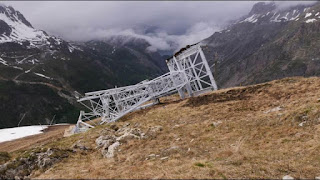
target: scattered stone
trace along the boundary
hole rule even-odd
[[[293,177],[289,175],[286,175],[281,179],[286,180],[294,180],[294,178]]]
[[[162,126],[157,126],[150,128],[149,128],[148,132],[149,134],[147,135],[137,128],[130,128],[130,123],[126,123],[126,124],[121,127],[122,128],[112,127],[110,125],[110,129],[105,129],[103,133],[95,140],[96,146],[97,144],[96,148],[101,148],[101,152],[103,156],[107,158],[111,158],[115,156],[115,152],[121,144],[127,143],[129,141],[135,139],[140,139],[150,137],[155,137],[158,132],[162,130]]]
[[[300,118],[303,120],[308,120],[308,116],[306,115],[305,115]]]
[[[159,132],[163,130],[163,127],[161,126],[155,126],[150,128],[149,128],[146,134],[148,137],[152,137],[152,138],[156,137]]]
[[[78,141],[71,146],[71,148],[75,153],[78,149],[84,151],[90,150],[90,148],[89,148],[83,144],[84,143],[80,140]]]
[[[130,123],[128,121],[127,123],[122,126],[125,127],[129,127],[130,125]]]
[[[121,143],[125,143],[130,140],[132,139],[136,139],[134,138],[139,139],[140,139],[140,137],[130,133],[125,133],[127,134],[124,134],[116,139],[118,141]]]
[[[156,154],[152,154],[148,155],[148,157],[146,159],[146,160],[153,159],[157,157]]]
[[[173,146],[169,148],[164,150],[161,152],[161,156],[169,156],[173,154],[179,153],[180,149],[178,146]]]
[[[119,127],[114,124],[113,123],[110,127],[110,129],[115,130],[113,131],[118,131],[119,129]]]
[[[100,136],[95,140],[97,147],[98,148],[106,146],[107,143],[108,145],[108,146],[112,144],[116,141],[116,137],[113,135],[106,135],[104,136]]]
[[[104,129],[100,132],[100,134],[101,136],[112,135],[115,133],[115,130],[108,128]]]
[[[283,108],[279,106],[277,107],[276,107],[267,111],[263,112],[266,114],[272,112],[281,111]]]
[[[318,100],[317,98],[317,102],[320,102],[320,97]]]
[[[169,158],[170,157],[162,157],[164,158],[160,158],[160,160],[165,160]]]
[[[135,129],[136,128],[140,126],[140,122],[139,124],[138,122],[134,124]]]
[[[134,128],[133,129],[125,127],[125,128],[120,129],[118,135],[121,135],[115,139],[121,143],[125,143],[129,140],[134,139],[140,139],[144,137],[144,133],[142,133],[140,129]]]
[[[222,121],[216,121],[218,122],[213,122],[212,125],[213,127],[217,127],[218,125],[222,123]]]
[[[299,124],[300,128],[301,127],[308,121],[304,121],[300,123]]]

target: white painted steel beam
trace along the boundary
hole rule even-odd
[[[185,92],[187,92],[189,97],[194,96],[213,90],[217,90],[217,86],[206,59],[200,45],[194,45],[177,55],[166,61],[170,72],[156,78],[150,81],[146,80],[134,85],[86,93],[84,97],[78,99],[78,101],[90,110],[90,113],[81,112],[74,132],[82,132],[89,128],[93,128],[95,124],[102,124],[116,121],[120,118],[129,113],[136,110],[145,108],[153,105],[159,103],[158,98],[165,96],[174,92],[178,92],[181,98],[185,98]],[[100,120],[91,121],[96,118],[100,118]],[[147,103],[152,100],[154,102]]]

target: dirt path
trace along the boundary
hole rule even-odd
[[[0,152],[3,151],[11,152],[19,150],[28,149],[34,147],[38,145],[47,143],[52,141],[56,141],[58,138],[62,138],[64,134],[65,129],[70,128],[68,127],[72,125],[53,125],[44,130],[44,133],[39,134],[30,136],[10,141],[0,143]]]

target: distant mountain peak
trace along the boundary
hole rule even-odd
[[[271,22],[279,23],[277,22],[295,21],[299,20],[299,17],[310,9],[310,7],[314,5],[315,4],[308,4],[310,5],[302,4],[297,4],[297,5],[285,8],[278,8],[276,3],[274,2],[259,2],[255,4],[254,4],[249,14],[246,16],[237,21],[236,23],[267,23]]]
[[[12,6],[7,6],[3,4],[0,4],[0,12],[3,16],[4,15],[11,20],[16,22],[20,22],[27,26],[31,28],[33,28],[30,22],[26,20],[26,19],[20,12],[15,10]]]
[[[52,50],[61,48],[62,45],[69,49],[70,53],[76,48],[70,44],[59,38],[52,36],[48,35],[45,31],[39,30],[34,28],[28,20],[18,11],[13,8],[14,7],[3,5],[5,4],[0,4],[0,44],[7,43],[13,43],[18,44],[27,48],[40,48],[44,47]]]
[[[254,4],[249,14],[249,16],[253,15],[254,14],[265,14],[269,12],[274,11],[276,8],[276,4],[273,2],[259,2],[255,4]]]

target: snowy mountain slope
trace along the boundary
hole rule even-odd
[[[299,16],[308,10],[310,7],[303,6],[303,5],[292,7],[288,9],[284,9],[282,10],[277,8],[275,3],[267,3],[261,2],[255,4],[250,12],[246,17],[239,20],[235,23],[252,22],[250,23],[273,22],[279,22],[294,21],[298,20]]]
[[[60,45],[64,40],[57,38],[53,36],[49,36],[45,31],[35,29],[32,26],[19,11],[16,11],[13,7],[0,4],[0,22],[1,26],[0,33],[0,43],[15,42],[21,45],[26,43],[28,48],[38,47],[46,45],[51,45],[52,48],[54,44],[55,45]],[[71,46],[70,44],[70,48],[74,48]]]

